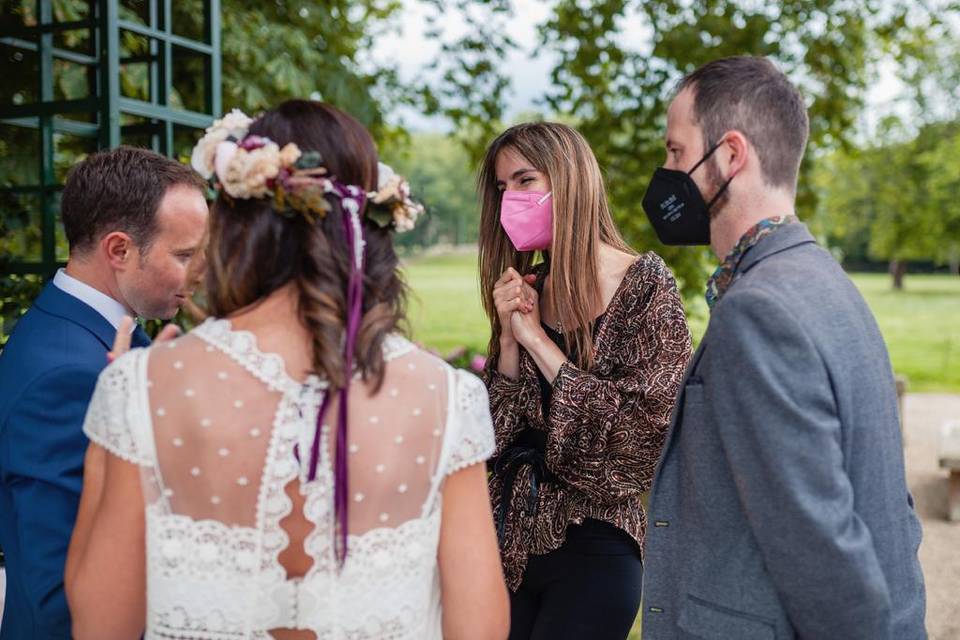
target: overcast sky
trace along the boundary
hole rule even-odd
[[[549,73],[555,63],[555,56],[538,48],[537,26],[547,18],[551,10],[552,2],[540,0],[513,0],[514,16],[509,22],[508,31],[520,48],[513,51],[504,66],[511,81],[511,87],[508,93],[507,121],[523,112],[545,110],[536,103],[550,85]],[[402,77],[412,78],[428,63],[438,55],[439,44],[425,41],[424,34],[428,10],[417,0],[404,0],[404,8],[400,20],[400,33],[394,33],[376,40],[376,47],[372,54],[376,60],[399,60]],[[868,93],[868,107],[864,113],[865,125],[869,130],[881,115],[887,113],[902,87],[893,74],[893,67],[889,64],[874,80]],[[403,110],[399,116],[413,130],[449,130],[449,124],[442,118],[427,118],[413,110]],[[620,40],[628,42],[649,41],[649,34],[640,21],[627,18]],[[447,32],[452,35],[461,26],[446,24]]]

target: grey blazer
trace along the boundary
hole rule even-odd
[[[690,365],[656,475],[650,501],[643,590],[643,639],[765,640],[802,638],[840,640],[912,640],[924,638],[925,590],[917,553],[922,531],[906,486],[894,381],[887,351],[874,319],[863,298],[828,252],[818,246],[804,224],[791,224],[766,237],[744,255],[732,286],[715,306],[705,336]]]

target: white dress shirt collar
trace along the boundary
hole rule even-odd
[[[91,286],[69,275],[62,268],[57,271],[53,280],[54,285],[64,292],[78,299],[94,309],[108,321],[115,329],[119,329],[122,318],[129,313],[121,303]],[[131,333],[135,330],[136,326],[135,322],[131,328]]]

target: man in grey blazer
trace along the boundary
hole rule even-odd
[[[710,244],[722,263],[708,285],[710,323],[689,368],[658,469],[650,501],[644,577],[643,639],[701,638],[708,640],[827,639],[912,640],[924,637],[925,590],[917,554],[922,532],[906,485],[894,380],[885,345],[870,310],[843,271],[793,214],[797,177],[809,127],[803,98],[778,69],[764,58],[738,57],[711,62],[684,79],[668,112],[667,164],[655,172],[643,205],[662,241],[672,244]]]

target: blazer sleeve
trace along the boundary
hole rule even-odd
[[[677,394],[691,351],[691,341],[681,300],[673,277],[660,258],[652,257],[645,276],[636,286],[622,335],[607,338],[621,342],[620,362],[608,376],[600,377],[577,367],[568,361],[562,365],[553,385],[546,454],[548,467],[564,481],[600,503],[609,504],[637,495],[649,489],[665,438]]]
[[[854,496],[841,446],[842,426],[828,371],[814,340],[773,293],[751,288],[729,293],[715,312],[705,373],[704,404],[718,430],[739,498],[769,572],[800,638],[891,639],[891,599],[869,530],[854,509]]]
[[[8,487],[16,517],[16,532],[20,554],[17,561],[28,598],[28,610],[17,614],[31,617],[38,637],[70,637],[71,625],[63,584],[66,555],[77,512],[82,485],[83,460],[88,441],[81,430],[85,413],[96,383],[99,369],[91,366],[70,365],[51,370],[29,385],[7,418],[2,482]]]

